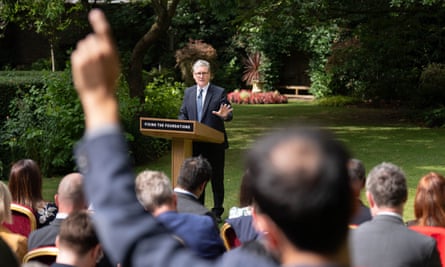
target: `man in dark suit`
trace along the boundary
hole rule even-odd
[[[71,213],[79,210],[83,210],[87,208],[87,202],[84,195],[83,188],[83,176],[79,173],[71,173],[62,178],[59,184],[57,192],[54,197],[57,206],[59,210],[56,217],[49,225],[36,230],[31,233],[28,239],[28,251],[42,246],[54,246],[56,238],[59,232],[62,221]]]
[[[374,167],[368,175],[366,184],[367,198],[370,206],[373,219],[360,225],[357,229],[352,230],[351,241],[352,259],[355,266],[379,267],[383,266],[400,267],[411,267],[420,266],[424,267],[441,266],[439,255],[436,246],[435,240],[427,236],[422,235],[407,228],[404,223],[402,217],[404,205],[407,199],[407,187],[405,175],[399,167],[393,164],[384,162]]]
[[[203,258],[209,259],[213,259],[225,252],[225,248],[219,234],[219,229],[215,227],[213,219],[208,216],[199,215],[188,213],[178,213],[176,209],[177,203],[176,194],[173,192],[170,180],[164,173],[157,171],[143,171],[136,176],[136,192],[138,199],[146,211],[151,212],[156,219],[161,222],[170,230],[182,240],[186,246],[190,248],[198,255]]]
[[[185,159],[180,169],[179,176],[177,180],[177,184],[174,190],[177,197],[177,211],[183,213],[190,213],[210,216],[217,226],[216,216],[211,212],[199,201],[199,197],[202,195],[209,180],[212,174],[211,167],[208,161],[204,158],[200,156],[196,157],[192,157]]]
[[[184,120],[195,120],[200,122],[223,133],[225,141],[221,144],[202,142],[193,142],[193,156],[201,155],[209,161],[212,167],[212,174],[211,181],[213,196],[213,206],[212,211],[219,222],[224,211],[223,205],[224,199],[224,177],[225,151],[228,147],[227,135],[225,129],[224,122],[232,120],[233,117],[232,108],[228,100],[224,89],[220,87],[210,83],[212,74],[211,72],[210,63],[204,60],[197,60],[193,66],[193,77],[197,84],[185,90],[184,97],[178,118]],[[204,192],[199,199],[204,205]]]
[[[118,105],[115,92],[120,71],[118,57],[111,35],[111,31],[103,13],[95,9],[90,12],[89,18],[94,32],[78,44],[71,57],[73,80],[85,113],[86,134],[76,148],[76,163],[85,177],[85,190],[96,210],[93,216],[101,242],[115,264],[119,263],[123,266],[148,267],[152,266],[175,267],[183,266],[254,267],[277,267],[277,263],[268,257],[242,248],[230,251],[215,261],[203,260],[184,248],[179,241],[172,237],[170,232],[140,205],[134,192],[135,184],[126,142],[119,123]],[[348,223],[353,210],[352,195],[346,167],[349,156],[344,146],[329,134],[319,129],[303,128],[279,131],[264,139],[258,141],[248,155],[246,169],[250,170],[255,180],[252,191],[255,200],[254,217],[255,228],[264,233],[265,247],[285,266],[312,266],[316,267],[339,266],[347,260],[342,258],[348,231]]]

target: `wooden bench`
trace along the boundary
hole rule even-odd
[[[314,97],[310,92],[310,87],[301,85],[299,86],[290,85],[286,86],[282,86],[283,89],[288,92],[289,91],[294,91],[294,93],[293,94],[285,93],[284,95],[288,97],[290,99],[294,98],[295,99],[313,99]]]

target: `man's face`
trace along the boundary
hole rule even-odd
[[[208,84],[210,80],[210,72],[208,68],[208,67],[203,66],[199,66],[194,70],[193,75],[194,79],[197,85],[202,88]]]

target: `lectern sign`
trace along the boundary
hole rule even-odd
[[[163,130],[171,130],[176,131],[193,132],[194,130],[194,125],[193,121],[173,121],[175,122],[164,120],[159,120],[143,119],[142,117],[141,122],[141,129]]]

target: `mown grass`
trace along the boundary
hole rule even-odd
[[[365,164],[367,171],[380,162],[387,161],[401,166],[407,175],[409,188],[409,197],[404,216],[406,220],[413,219],[413,197],[415,193],[415,188],[420,177],[430,171],[436,171],[445,174],[444,156],[443,149],[445,145],[445,129],[432,129],[419,127],[405,119],[405,114],[399,110],[350,107],[322,107],[308,102],[292,102],[288,104],[270,105],[234,105],[234,120],[226,124],[230,146],[226,153],[225,182],[226,195],[225,199],[226,217],[229,208],[238,204],[238,191],[243,170],[243,157],[245,152],[256,138],[269,131],[291,124],[314,124],[331,130],[347,145],[353,156],[362,160]],[[158,160],[136,168],[136,171],[149,168],[163,171],[170,176],[170,153]],[[45,179],[45,197],[52,199],[52,193],[57,185],[58,179]],[[206,195],[206,206],[211,207],[211,189],[208,185]]]

